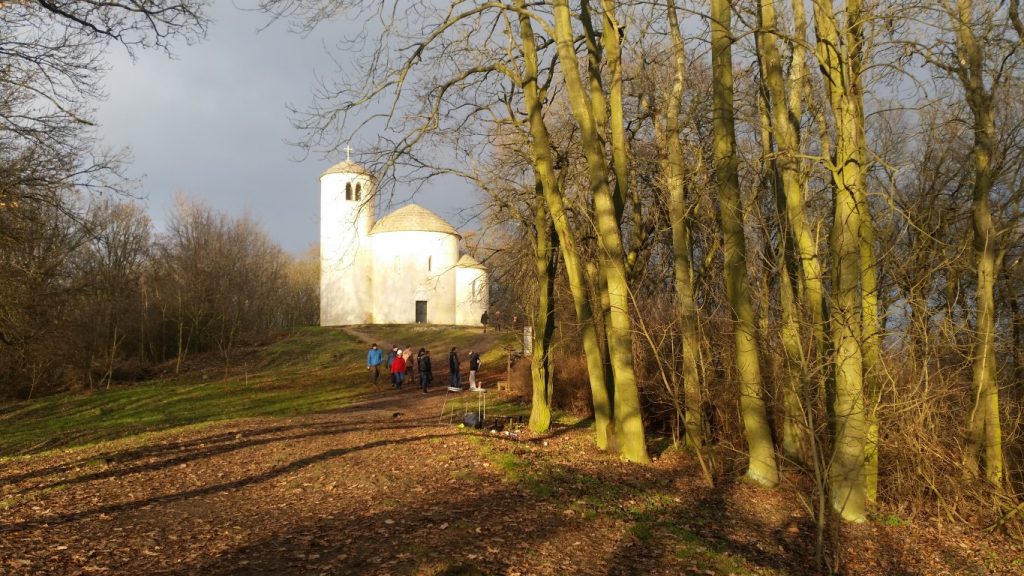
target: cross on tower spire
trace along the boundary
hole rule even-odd
[[[347,146],[343,149],[346,151],[346,161],[350,161],[350,154],[352,150],[352,149],[350,145],[345,145]]]

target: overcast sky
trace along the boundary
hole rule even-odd
[[[310,103],[316,74],[331,74],[335,67],[327,53],[328,30],[345,24],[336,21],[305,38],[289,31],[283,21],[259,31],[268,22],[266,15],[238,10],[229,2],[217,2],[210,9],[214,19],[205,41],[194,46],[174,45],[174,60],[159,52],[139,52],[134,63],[120,48],[112,47],[109,57],[111,68],[105,82],[108,99],[100,104],[97,115],[103,140],[110,149],[130,148],[133,158],[129,174],[142,179],[141,194],[157,228],[161,230],[179,192],[231,215],[250,214],[280,246],[296,255],[317,243],[319,227],[319,174],[342,158],[311,157],[298,162],[301,152],[289,143],[302,135],[292,127],[286,105],[304,108]],[[466,228],[458,209],[473,201],[469,188],[449,185],[430,186],[416,194],[415,202],[435,212],[460,229]],[[357,159],[358,142],[353,142],[353,159]]]

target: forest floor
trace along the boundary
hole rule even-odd
[[[814,574],[814,529],[810,517],[790,491],[761,489],[735,481],[710,488],[702,481],[698,464],[682,450],[652,446],[652,465],[632,465],[594,449],[589,422],[559,421],[548,434],[534,436],[507,417],[500,432],[458,426],[463,413],[478,406],[480,393],[446,393],[446,350],[449,342],[482,343],[483,335],[453,338],[434,350],[435,385],[426,395],[410,384],[397,392],[382,380],[376,388],[367,382],[364,365],[329,386],[350,386],[359,393],[339,396],[336,408],[318,404],[289,413],[257,404],[267,415],[179,425],[178,420],[140,434],[107,434],[97,440],[0,459],[0,574],[415,574],[442,575]],[[878,521],[843,529],[839,553],[846,574],[1024,574],[1022,546],[1001,536],[939,521]],[[516,404],[501,401],[493,383],[504,375],[504,364],[491,360],[483,374],[491,423],[495,414],[516,414]],[[22,408],[0,410],[0,424],[27,425]],[[303,394],[303,380],[297,378],[286,388],[293,394]],[[326,356],[326,365],[343,360]]]

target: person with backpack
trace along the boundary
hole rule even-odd
[[[476,375],[481,363],[480,360],[480,355],[474,351],[471,351],[469,357],[469,386],[470,390],[483,390],[483,385],[477,385]]]
[[[422,393],[428,393],[428,387],[432,382],[432,369],[429,351],[422,348],[418,351],[417,360],[417,365],[419,372],[419,380]]]

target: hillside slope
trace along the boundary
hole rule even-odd
[[[318,329],[282,341],[260,353],[248,384],[233,377],[223,383],[162,383],[163,397],[150,390],[145,397],[158,405],[191,406],[191,418],[223,410],[233,409],[240,417],[220,416],[178,427],[171,417],[155,421],[147,434],[133,435],[109,422],[104,433],[66,428],[66,439],[84,438],[92,443],[0,461],[0,574],[465,574],[510,575],[615,574],[811,574],[813,531],[803,507],[784,490],[765,490],[730,482],[712,489],[701,484],[695,463],[684,454],[658,445],[654,464],[641,467],[595,451],[588,423],[561,422],[546,436],[533,436],[508,419],[499,433],[458,427],[461,415],[487,400],[491,422],[500,394],[446,393],[441,385],[425,396],[412,387],[399,391],[369,385],[361,352],[366,344],[340,331]],[[1023,555],[1014,543],[940,524],[904,522],[844,529],[844,566],[848,574],[1019,573]],[[475,333],[366,328],[355,332],[367,338],[429,343],[432,349],[484,344]],[[62,419],[69,423],[78,400],[113,408],[122,404],[98,402],[106,396],[126,403],[125,390],[49,405],[68,406]],[[15,411],[24,427],[43,414],[36,405],[23,405]],[[485,382],[494,383],[498,361],[485,359]]]

